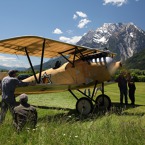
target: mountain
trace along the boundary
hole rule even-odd
[[[85,34],[77,44],[78,45],[85,46],[93,48],[102,48],[107,47],[109,50],[115,52],[113,53],[117,53],[116,60],[122,60],[123,62],[127,60],[128,58],[132,57],[135,53],[139,52],[145,48],[145,31],[142,30],[132,23],[126,23],[128,24],[122,23],[104,23],[102,27],[95,29],[97,30],[92,30]]]
[[[84,35],[78,43],[77,41],[77,45],[86,46],[92,48],[97,48],[102,49],[106,47],[111,51],[117,54],[116,58],[114,59],[119,60],[123,61],[121,62],[126,62],[126,67],[130,68],[134,68],[145,69],[145,68],[143,64],[145,62],[143,54],[145,54],[145,51],[141,51],[144,50],[145,50],[145,31],[139,28],[135,25],[132,23],[104,23],[103,26],[100,27],[95,30],[91,30]],[[61,62],[62,65],[63,63],[67,61],[62,57],[58,58],[56,58],[52,59],[45,63],[44,64],[43,69],[50,68],[55,66],[56,62]],[[35,69],[39,70],[39,64],[38,66],[34,66]]]
[[[13,69],[15,69],[19,71],[25,71],[27,69],[23,67],[11,67],[1,66],[0,64],[0,71],[7,71]]]
[[[43,70],[51,68],[56,68],[60,66],[66,62],[68,61],[64,58],[62,57],[55,57],[57,58],[53,58],[48,61],[44,63],[43,64]],[[36,70],[40,70],[40,65],[35,65],[34,68]],[[31,68],[28,68],[28,70],[31,70]]]
[[[121,60],[123,62],[127,61],[128,67],[130,67],[134,65],[134,64],[130,64],[138,61],[135,60],[138,58],[141,65],[144,61],[144,57],[137,57],[142,55],[140,52],[145,49],[145,31],[139,28],[135,25],[132,23],[104,23],[103,25],[95,30],[91,30],[86,33],[80,40],[81,41],[77,42],[77,45],[86,46],[91,48],[95,48],[102,49],[106,47],[111,51],[117,54],[118,55],[114,58],[117,60]],[[44,63],[43,68],[43,69],[54,68],[56,64],[57,65],[62,65],[62,64],[67,61],[62,57],[58,57],[60,58],[55,58],[51,59],[47,62]],[[35,70],[39,70],[40,66],[38,65],[37,65],[33,67]],[[4,69],[0,65],[0,67],[3,71]],[[9,68],[4,68],[7,70],[11,69]],[[134,61],[129,61],[130,59],[129,58]],[[23,69],[24,68],[20,68],[22,71]],[[138,64],[135,65],[137,67]],[[136,53],[137,55],[137,56],[135,55]],[[29,67],[28,71],[30,69]],[[142,58],[143,60],[140,59]],[[18,69],[19,69],[19,68],[15,68]]]
[[[125,65],[126,68],[131,69],[136,69],[145,70],[145,49],[144,49],[139,52],[133,55],[133,56],[126,60]]]

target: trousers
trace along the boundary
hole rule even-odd
[[[4,99],[2,99],[1,106],[1,110],[0,119],[0,123],[2,123],[5,119],[6,114],[8,110],[8,108],[10,112],[13,118],[14,118],[14,110],[13,110],[16,104],[16,102],[14,101],[10,102]]]

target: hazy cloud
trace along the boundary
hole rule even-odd
[[[75,13],[73,16],[74,21],[76,18],[77,20],[77,15]]]
[[[69,34],[73,34],[73,30],[67,30],[66,32]]]
[[[16,58],[12,57],[6,57],[2,55],[0,55],[0,59],[2,62],[9,61],[16,61]]]
[[[52,32],[55,34],[62,34],[63,32],[58,28],[57,28]]]
[[[104,5],[111,4],[119,6],[123,6],[122,5],[127,3],[128,0],[104,0],[103,6]]]
[[[75,36],[71,38],[65,37],[66,36],[61,36],[59,39],[59,40],[67,43],[75,44],[83,37],[81,36]]]
[[[0,61],[1,59],[0,64],[1,66],[12,67],[23,67],[27,68],[30,67],[30,66],[26,57],[27,56],[22,56],[16,55],[18,56],[14,55],[2,54],[0,54]],[[33,58],[31,58],[31,61],[33,61]],[[36,60],[33,62],[37,62]],[[38,65],[39,63],[36,64]],[[40,60],[39,61],[40,63]]]
[[[82,19],[79,21],[78,28],[83,28],[90,22],[92,22],[90,20],[86,19]]]
[[[8,57],[1,55],[0,54],[0,58],[1,62],[0,60],[0,65],[9,67],[16,66],[16,65],[17,64],[17,66],[20,66],[18,67],[22,66],[20,65],[17,63],[16,63],[17,59],[13,57]]]

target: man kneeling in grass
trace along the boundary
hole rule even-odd
[[[20,105],[14,108],[14,125],[17,131],[19,132],[25,127],[23,126],[29,125],[30,128],[34,129],[36,127],[37,121],[37,112],[35,108],[29,104],[28,103],[28,96],[25,94],[21,94],[20,97]]]

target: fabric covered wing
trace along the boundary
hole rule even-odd
[[[75,60],[79,59],[80,57],[88,55],[94,53],[100,53],[104,52],[98,49],[91,49],[86,47],[80,46],[75,45],[61,42],[45,38],[36,36],[23,36],[21,37],[17,37],[9,39],[1,40],[0,41],[0,53],[12,54],[21,55],[26,55],[25,49],[28,53],[30,57],[31,56],[41,57],[42,53],[42,49],[44,46],[44,58],[50,58],[57,57],[61,55],[65,56],[68,55],[71,57],[68,59],[73,60],[75,55]]]

